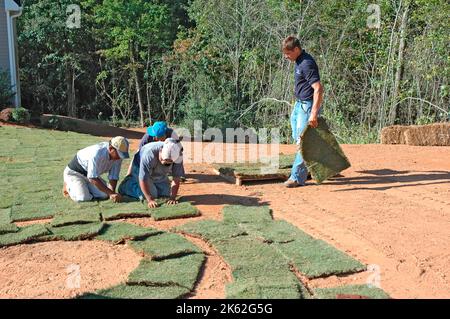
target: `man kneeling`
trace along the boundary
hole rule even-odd
[[[113,138],[109,143],[105,142],[90,146],[79,151],[64,170],[64,185],[63,192],[64,196],[68,197],[77,202],[90,201],[94,199],[110,199],[114,202],[121,202],[122,196],[115,192],[120,173],[121,165],[123,159],[129,158],[129,143],[126,138],[119,136]],[[109,171],[109,183],[108,186],[100,176]]]
[[[131,174],[126,177],[119,186],[119,193],[125,195],[143,200],[144,198],[147,200],[149,209],[159,206],[154,199],[162,197],[170,197],[168,204],[177,204],[176,198],[180,184],[180,180],[185,174],[183,165],[182,146],[180,142],[174,139],[170,138],[162,142],[152,142],[143,146],[139,151],[140,155],[134,157],[131,170]],[[174,179],[171,186],[168,176],[170,173]]]

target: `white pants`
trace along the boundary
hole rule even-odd
[[[87,177],[77,172],[72,170],[67,166],[64,171],[64,181],[66,184],[66,188],[68,192],[70,197],[73,201],[78,202],[90,201],[93,199],[106,199],[110,197],[107,194],[99,190],[96,186],[91,183]],[[105,181],[101,178],[99,178],[102,182],[106,185]]]

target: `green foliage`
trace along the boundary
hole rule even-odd
[[[24,124],[28,123],[30,120],[30,114],[28,110],[24,108],[20,107],[18,108],[16,108],[13,110],[11,115],[14,122]]]
[[[3,107],[9,107],[11,104],[14,93],[11,86],[11,82],[10,77],[8,72],[1,69],[0,70],[0,106]]]

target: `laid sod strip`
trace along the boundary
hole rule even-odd
[[[193,217],[200,216],[199,210],[189,202],[183,202],[178,204],[174,205],[163,204],[162,206],[150,210],[152,218],[156,221],[172,219],[181,218]]]
[[[209,243],[235,237],[242,236],[247,234],[245,231],[233,224],[225,224],[225,223],[213,220],[204,220],[196,222],[190,222],[180,226],[175,227],[171,230],[175,231],[201,237]]]
[[[229,299],[305,299],[302,295],[299,288],[292,286],[279,284],[279,285],[274,284],[272,285],[261,285],[245,282],[237,282],[226,285],[226,297]]]
[[[104,225],[101,221],[96,223],[93,223],[77,225],[73,225],[58,227],[48,227],[50,234],[47,236],[42,237],[42,240],[59,240],[72,241],[89,239],[94,237],[100,233]]]
[[[39,224],[20,228],[17,232],[0,235],[0,247],[15,245],[32,241],[44,235],[49,234],[49,230],[44,226]]]
[[[204,254],[193,254],[185,256],[157,261],[145,259],[141,261],[140,266],[131,273],[128,278],[128,285],[163,286],[178,285],[186,288],[192,291],[199,276],[200,270],[204,262],[205,258]]]
[[[154,260],[158,260],[186,255],[194,253],[203,253],[200,249],[180,235],[171,233],[162,233],[162,234],[149,237],[143,240],[134,240],[129,242],[130,246],[138,252],[144,254],[148,256]]]
[[[346,298],[354,296],[362,296],[373,299],[388,299],[391,297],[381,289],[374,287],[370,287],[367,285],[349,285],[347,286],[343,286],[332,288],[319,288],[314,290],[314,298],[321,299],[327,299]]]
[[[239,227],[245,230],[248,234],[265,242],[272,243],[285,243],[293,241],[300,237],[302,238],[306,235],[293,225],[285,221],[281,220],[279,221],[275,221],[256,223],[252,223],[240,224]]]
[[[52,218],[58,211],[53,203],[32,203],[30,199],[30,202],[26,204],[22,205],[16,205],[12,207],[11,212],[11,216],[13,221],[25,221],[36,220],[41,219]]]
[[[272,221],[271,210],[269,206],[258,206],[260,207],[252,206],[229,205],[224,207],[222,211],[223,215],[223,220],[228,223],[257,223],[265,221]]]
[[[123,242],[124,240],[139,239],[143,239],[147,237],[162,233],[162,232],[156,229],[150,228],[146,228],[135,225],[128,223],[115,223],[105,224],[105,225],[96,239],[114,242],[115,243]]]
[[[309,278],[323,277],[331,275],[353,273],[363,271],[366,269],[365,265],[353,258],[321,240],[313,239],[314,240],[306,241],[297,240],[283,244],[274,244],[294,265],[302,274]]]
[[[319,184],[329,178],[350,167],[350,163],[329,128],[324,118],[319,118],[319,126],[315,128],[308,126],[302,134],[300,147],[301,153],[308,169],[312,176]]]
[[[178,286],[173,286],[153,287],[134,285],[127,285],[123,284],[107,289],[100,290],[93,293],[85,294],[77,298],[84,299],[178,299],[190,293],[190,290],[186,288]]]
[[[230,299],[299,299],[303,298],[299,284],[294,282],[276,282],[272,281],[272,278],[267,278],[261,277],[259,278],[255,278],[240,280],[231,283],[226,286],[226,296]]]
[[[151,213],[145,204],[140,202],[118,203],[114,203],[107,201],[109,202],[101,202],[99,208],[101,214],[104,220],[108,221],[117,219],[137,217],[150,217]]]
[[[67,211],[67,212],[56,214],[54,218],[51,223],[51,226],[57,227],[80,224],[86,224],[96,222],[100,222],[100,214],[97,212],[92,212],[86,213],[88,212],[71,211]]]
[[[11,215],[11,209],[9,208],[5,208],[7,209],[0,209],[0,225],[5,224],[10,224],[12,222]]]
[[[19,227],[14,224],[10,223],[12,224],[0,224],[0,235],[11,233],[14,233],[18,231],[19,229]]]

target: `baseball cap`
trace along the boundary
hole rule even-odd
[[[151,126],[147,128],[147,134],[150,136],[160,138],[165,136],[167,128],[167,123],[162,121],[158,122],[156,122]]]
[[[110,140],[110,145],[116,149],[121,159],[125,159],[129,158],[129,144],[128,140],[124,137],[121,136],[117,136]]]
[[[169,159],[178,164],[182,162],[183,161],[183,157],[182,153],[183,149],[181,143],[173,138],[170,138],[165,140],[162,150],[162,152],[161,156],[163,160],[167,160]]]

